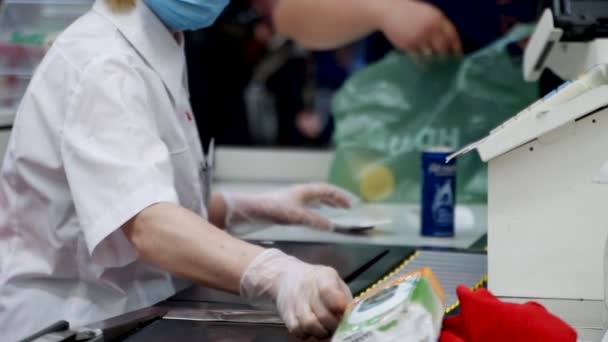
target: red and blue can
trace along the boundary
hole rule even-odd
[[[422,179],[421,208],[421,232],[423,236],[440,237],[450,237],[454,236],[454,228],[456,197],[456,159],[446,162],[447,157],[452,153],[451,149],[439,147],[428,149],[422,153]]]

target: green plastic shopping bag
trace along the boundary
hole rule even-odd
[[[438,58],[423,61],[397,52],[390,53],[382,60],[356,73],[346,81],[334,98],[332,106],[337,126],[334,138],[336,148],[330,176],[331,182],[353,192],[369,202],[418,202],[420,197],[421,167],[421,151],[432,147],[445,146],[457,149],[467,142],[479,140],[492,129],[536,100],[538,96],[538,84],[524,82],[521,68],[522,53],[512,54],[510,48],[533,32],[531,26],[518,26],[505,36],[483,49],[462,58]],[[484,203],[487,199],[487,168],[475,154],[467,154],[457,160],[457,198],[460,203]]]

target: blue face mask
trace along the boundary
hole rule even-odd
[[[195,30],[211,26],[227,5],[230,0],[143,0],[149,7],[171,31],[176,32],[188,30]]]

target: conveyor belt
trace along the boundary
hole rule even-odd
[[[359,246],[351,248],[345,245],[340,246],[296,245],[289,244],[286,249],[312,263],[322,258],[338,269],[340,275],[348,281],[352,290],[360,295],[370,290],[382,282],[423,267],[431,267],[446,292],[446,309],[448,313],[457,306],[456,287],[462,284],[472,287],[479,286],[480,282],[486,279],[487,269],[487,256],[481,251],[450,251],[422,250],[414,251],[410,249],[377,247],[370,249]],[[165,341],[187,342],[192,341],[269,341],[290,341],[287,332],[276,314],[263,312],[236,302],[238,297],[234,296],[230,301],[221,302],[222,297],[210,298],[211,292],[199,292],[194,296],[188,292],[160,305],[170,310],[167,315],[132,335],[127,341],[135,342],[142,341],[150,342]]]
[[[487,279],[487,255],[480,253],[454,252],[447,252],[422,250],[415,253],[391,273],[369,287],[366,291],[361,293],[364,294],[380,284],[410,272],[426,267],[430,267],[436,276],[445,292],[446,298],[445,305],[448,312],[454,309],[458,303],[458,299],[455,290],[460,285],[465,285],[469,287],[474,288],[481,286]]]
[[[352,246],[342,245],[337,246],[312,244],[308,245],[288,243],[277,246],[289,253],[310,262],[326,264],[335,268],[345,280],[355,295],[363,294],[376,286],[381,282],[424,267],[430,267],[437,277],[446,294],[446,311],[450,312],[457,305],[456,287],[461,284],[474,288],[479,287],[485,281],[487,273],[487,256],[482,251],[464,251],[460,252],[427,250],[415,250],[404,248],[395,248]],[[184,302],[209,302],[230,304],[231,309],[251,309],[240,297],[215,290],[199,287],[194,287],[177,295],[168,301],[173,303]],[[322,254],[327,258],[322,263],[319,259]]]

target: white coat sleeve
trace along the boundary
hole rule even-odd
[[[79,221],[93,262],[103,267],[121,267],[134,261],[137,257],[136,252],[121,230],[122,225],[148,206],[161,202],[178,203],[173,177],[173,170],[168,148],[161,138],[157,124],[158,100],[168,98],[161,82],[152,71],[143,66],[134,65],[125,57],[106,57],[91,63],[84,71],[81,81],[71,95],[69,108],[64,122],[61,149],[65,171]]]

